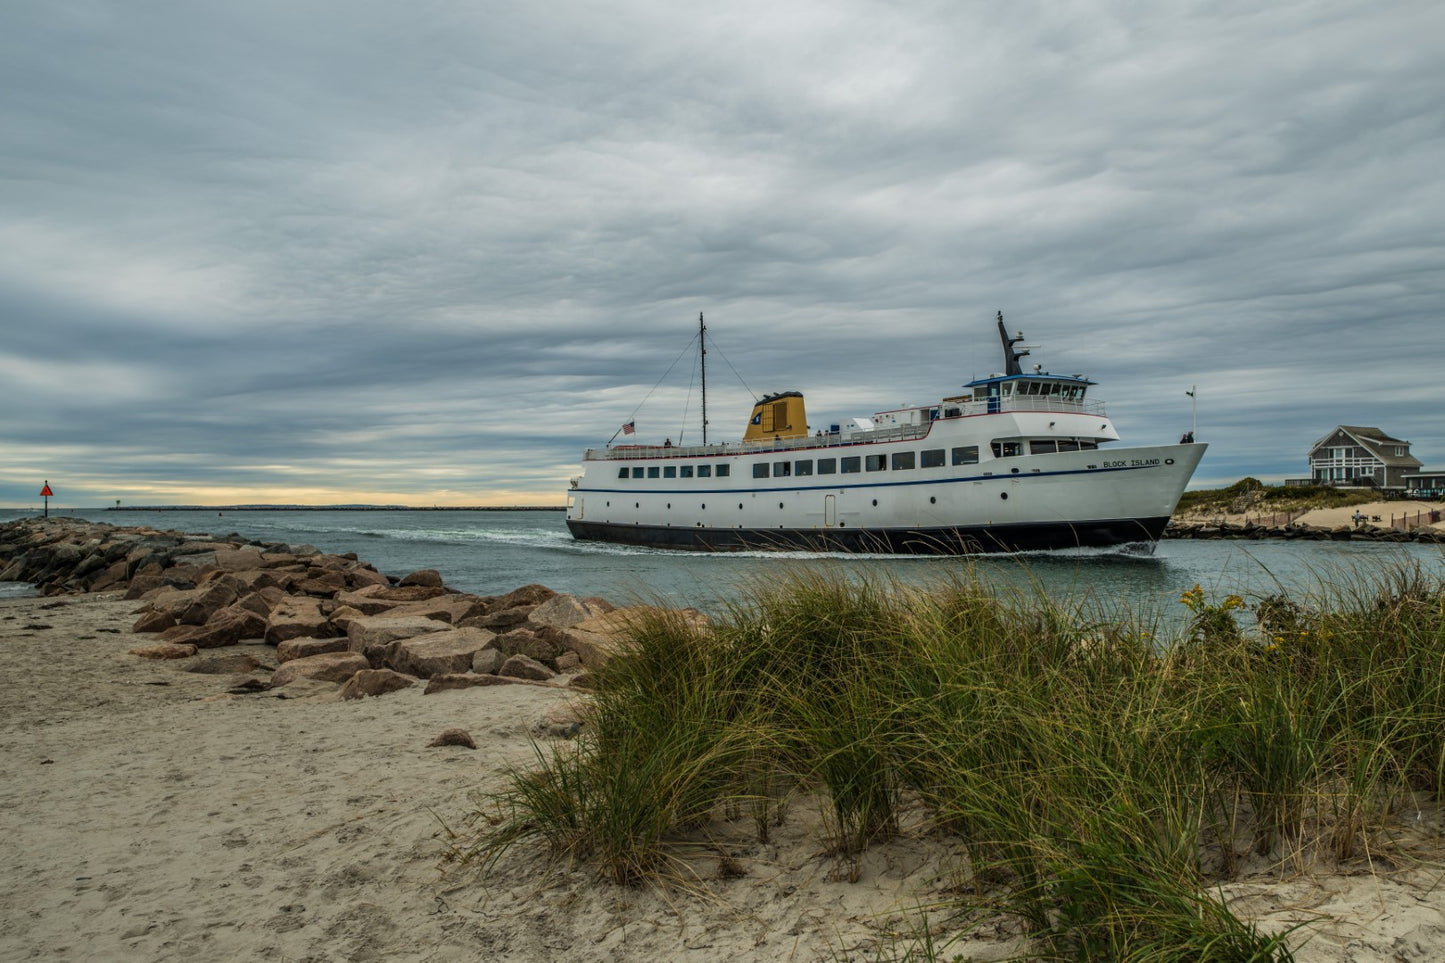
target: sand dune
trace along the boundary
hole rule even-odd
[[[726,847],[746,875],[721,880],[715,855],[701,851],[695,864],[711,894],[622,889],[598,883],[585,866],[543,871],[536,851],[515,849],[488,875],[446,860],[483,795],[504,785],[508,766],[526,766],[533,757],[533,729],[548,709],[575,694],[534,686],[497,686],[422,695],[421,688],[345,703],[324,683],[250,696],[227,696],[231,676],[198,674],[126,654],[143,639],[128,632],[137,604],[102,595],[0,602],[0,648],[8,664],[0,701],[0,824],[6,863],[0,882],[0,958],[89,960],[578,960],[582,961],[875,959],[906,938],[915,907],[942,898],[951,878],[947,841],[919,830],[869,851],[857,883],[837,879],[818,841],[815,813],[804,800],[772,843],[759,845],[742,825]],[[1428,812],[1403,814],[1398,831],[1417,834],[1434,862],[1405,867],[1381,858],[1335,874],[1271,867],[1225,891],[1238,911],[1275,927],[1314,920],[1297,955],[1302,962],[1445,959],[1445,886],[1441,886],[1438,817]],[[947,949],[947,953],[996,960],[1020,949],[1020,935],[1009,924],[994,920]],[[469,729],[479,748],[426,748],[431,738],[451,726]],[[242,645],[241,649],[269,662],[268,647]]]

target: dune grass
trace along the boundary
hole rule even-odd
[[[751,812],[760,839],[786,814],[790,795],[811,791],[826,801],[826,844],[845,878],[857,878],[861,852],[900,831],[905,801],[927,821],[907,831],[932,833],[960,855],[964,883],[950,892],[957,908],[1008,913],[1028,926],[1030,958],[1084,960],[1288,960],[1290,934],[1269,934],[1234,916],[1216,892],[1248,859],[1264,857],[1281,866],[1347,860],[1378,847],[1389,815],[1412,792],[1440,793],[1445,776],[1445,590],[1414,567],[1328,581],[1308,597],[1214,598],[1196,586],[1180,594],[1190,618],[1169,638],[1157,639],[1158,617],[1108,616],[1028,590],[999,594],[967,575],[925,592],[877,581],[806,575],[755,595],[704,631],[663,614],[634,626],[627,649],[599,674],[594,711],[578,740],[539,754],[537,768],[517,774],[477,852],[490,859],[525,840],[540,842],[553,857],[587,861],[612,883],[690,879],[689,855],[721,815]],[[948,957],[933,937],[903,953],[909,959]]]

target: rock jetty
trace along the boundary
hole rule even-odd
[[[1425,526],[1406,529],[1380,525],[1368,520],[1362,523],[1330,526],[1305,524],[1294,522],[1280,525],[1246,519],[1237,521],[1224,519],[1200,520],[1171,520],[1164,533],[1166,539],[1318,540],[1392,542],[1421,542],[1445,544],[1445,531]]]
[[[658,611],[645,606],[618,608],[603,598],[562,595],[542,585],[527,585],[501,596],[480,596],[449,590],[438,571],[423,570],[398,578],[384,575],[352,553],[333,556],[315,548],[106,524],[56,516],[0,524],[0,581],[32,582],[46,595],[112,591],[138,603],[133,631],[153,638],[130,652],[140,658],[216,663],[193,671],[226,671],[227,661],[205,651],[262,642],[274,649],[271,676],[246,680],[245,691],[263,691],[305,679],[338,684],[342,698],[373,697],[421,684],[427,693],[477,686],[513,684],[587,688],[589,675],[616,651],[631,624]],[[704,619],[695,609],[672,614],[693,621]]]

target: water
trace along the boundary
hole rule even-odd
[[[1046,591],[1050,596],[1092,599],[1108,611],[1157,612],[1171,618],[1184,614],[1176,599],[1197,583],[1213,594],[1263,595],[1277,590],[1310,591],[1323,579],[1345,585],[1404,563],[1419,563],[1427,573],[1445,579],[1445,556],[1437,546],[1351,542],[1215,541],[1163,541],[1152,555],[1100,550],[959,558],[895,556],[841,556],[812,553],[690,553],[573,541],[560,511],[406,511],[110,511],[102,509],[52,509],[52,513],[125,526],[142,526],[312,546],[329,553],[351,553],[396,577],[423,568],[438,569],[450,588],[481,595],[498,595],[532,582],[577,595],[599,595],[619,603],[648,599],[693,606],[715,613],[760,585],[777,584],[802,571],[891,579],[901,584],[925,587],[973,570],[988,584]],[[29,592],[28,586],[0,582],[0,597]],[[36,513],[0,510],[0,523]]]

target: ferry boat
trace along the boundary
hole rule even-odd
[[[958,554],[1156,543],[1207,447],[1193,442],[1192,431],[1178,444],[1117,448],[1119,436],[1087,377],[1021,369],[1023,335],[1009,336],[1000,311],[997,321],[1005,359],[1004,372],[969,382],[960,393],[927,405],[875,412],[872,417],[811,429],[800,391],[767,395],[755,403],[740,442],[707,444],[704,374],[703,445],[620,445],[588,450],[567,494],[567,525],[575,539],[696,550],[802,550],[871,553]],[[704,363],[706,327],[699,316],[699,333]]]

